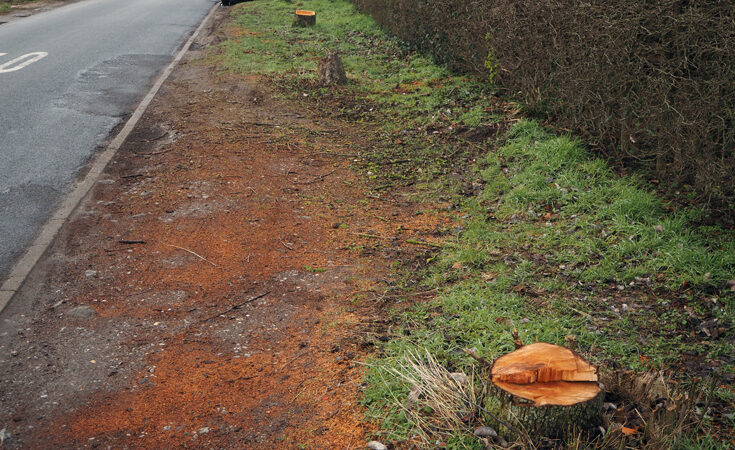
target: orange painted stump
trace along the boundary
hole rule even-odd
[[[597,369],[574,352],[564,347],[545,343],[535,343],[520,348],[497,359],[492,365],[491,373],[495,404],[491,405],[506,421],[516,424],[518,429],[524,429],[533,437],[566,438],[577,430],[592,426],[600,419],[604,394],[598,382]]]
[[[295,20],[293,26],[304,27],[308,27],[312,26],[316,24],[316,11],[300,10],[295,10]]]

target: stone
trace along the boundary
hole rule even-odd
[[[459,372],[455,372],[450,374],[450,377],[459,385],[465,385],[467,382],[468,378],[466,374]]]
[[[387,450],[387,446],[377,441],[371,441],[367,443],[366,448],[369,450]]]
[[[85,273],[85,277],[87,278],[91,278],[96,276],[98,272],[94,270],[86,270]]]
[[[71,317],[78,318],[90,318],[96,315],[96,311],[89,306],[83,305],[71,309],[67,311],[66,315]]]
[[[493,428],[485,426],[481,426],[483,427],[479,427],[474,431],[474,435],[478,437],[490,438],[494,438],[498,436],[497,432],[493,429]]]

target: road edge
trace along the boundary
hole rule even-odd
[[[5,309],[17,292],[21,289],[27,278],[50,246],[65,223],[97,181],[104,170],[140,120],[155,96],[196,39],[214,15],[215,11],[219,8],[221,2],[216,2],[193,33],[158,77],[118,134],[107,146],[103,152],[95,157],[88,172],[81,181],[77,182],[72,191],[63,198],[61,204],[51,217],[43,226],[39,234],[23,255],[15,264],[11,270],[8,277],[0,288],[0,314]]]

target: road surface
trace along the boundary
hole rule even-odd
[[[193,31],[213,5],[213,0],[85,0],[26,18],[0,25],[0,284],[6,278],[14,263],[32,241],[70,187],[76,175],[115,126],[132,111],[153,82],[156,74],[170,62],[176,50]]]

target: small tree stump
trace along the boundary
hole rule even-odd
[[[600,422],[604,394],[598,382],[597,369],[571,350],[544,342],[524,346],[515,351],[498,358],[492,365],[491,371],[494,394],[489,405],[489,410],[495,410],[504,420],[529,433],[532,438],[543,437],[562,439],[572,436],[575,431],[590,427]]]
[[[295,19],[293,25],[295,27],[308,27],[312,26],[316,24],[316,15],[315,11],[299,10],[295,10]]]
[[[319,61],[318,66],[318,76],[321,83],[325,85],[334,85],[332,84],[341,85],[346,84],[347,79],[343,64],[340,57],[336,53],[331,53]]]

